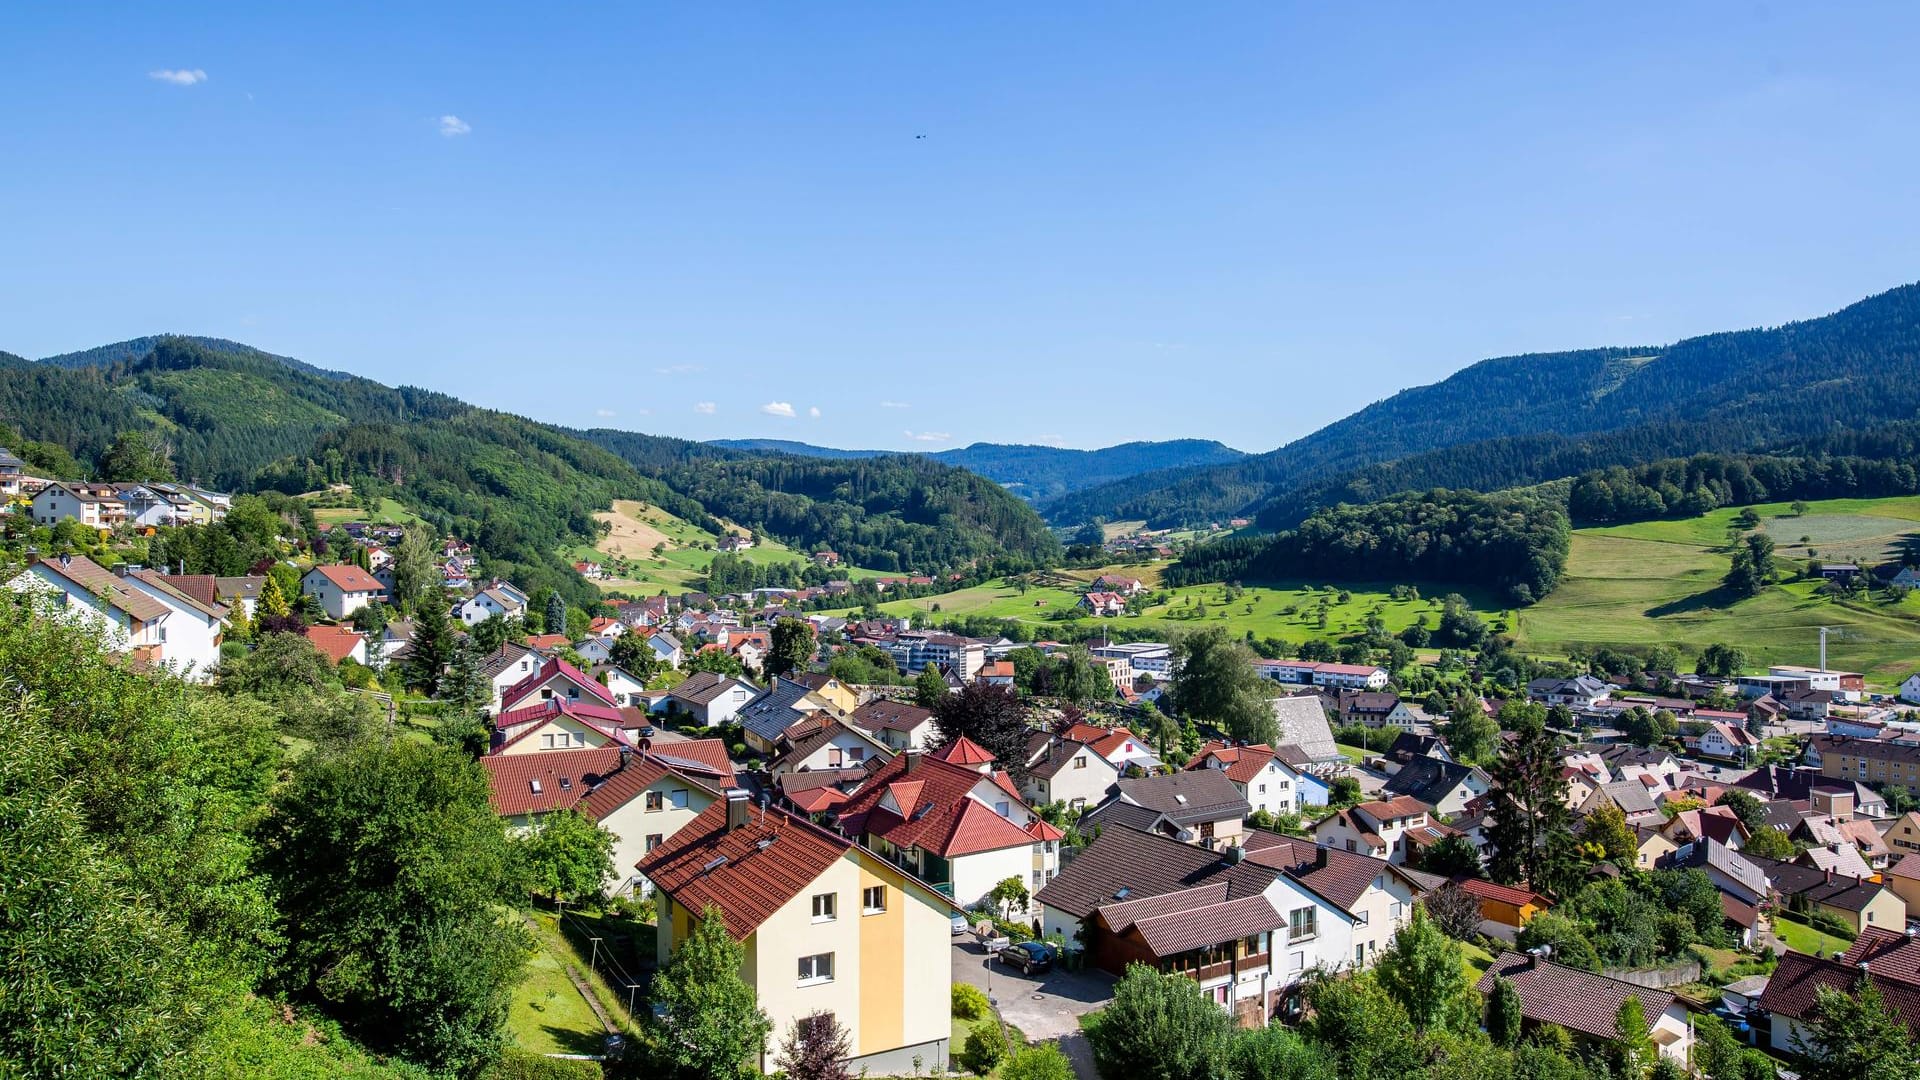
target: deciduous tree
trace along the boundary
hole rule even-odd
[[[849,1080],[851,1075],[845,1063],[851,1051],[848,1031],[838,1023],[831,1011],[822,1010],[795,1018],[782,1044],[777,1063],[790,1080]]]
[[[661,1055],[687,1080],[719,1080],[747,1076],[773,1025],[740,975],[745,950],[731,938],[718,908],[709,908],[700,918],[686,941],[680,944],[653,984],[654,1003],[665,1007]]]
[[[1171,690],[1177,712],[1220,727],[1233,739],[1255,744],[1272,743],[1279,731],[1272,706],[1273,686],[1255,670],[1253,654],[1241,640],[1232,637],[1224,628],[1216,627],[1179,635],[1174,642],[1175,674]]]

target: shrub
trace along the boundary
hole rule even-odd
[[[995,1024],[982,1024],[973,1028],[966,1040],[958,1059],[959,1063],[970,1071],[983,1076],[992,1071],[1006,1055],[1006,1045]]]
[[[1851,941],[1856,937],[1856,933],[1853,929],[1833,915],[1825,912],[1820,912],[1812,915],[1809,921],[1813,927],[1825,933]]]
[[[486,1066],[479,1074],[480,1080],[599,1080],[603,1072],[597,1063],[590,1061],[552,1058],[510,1046],[497,1058]]]
[[[988,1000],[984,992],[977,987],[964,983],[954,983],[951,992],[951,1012],[954,1017],[965,1020],[979,1020],[987,1017],[990,1007]]]

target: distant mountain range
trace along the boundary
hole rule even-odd
[[[1772,328],[1713,334],[1663,346],[1621,347],[1497,358],[1474,364],[1437,383],[1400,392],[1278,449],[1222,464],[1161,470],[1049,499],[1041,508],[1055,524],[1144,518],[1157,527],[1251,515],[1271,529],[1291,526],[1320,505],[1371,501],[1397,492],[1442,487],[1490,491],[1566,477],[1588,470],[1708,451],[1741,451],[1812,439],[1920,416],[1920,285],[1909,285],[1866,299],[1828,316]]]
[[[973,471],[1004,486],[1030,501],[1043,502],[1086,488],[1160,470],[1227,464],[1249,455],[1213,440],[1180,439],[1176,440],[1131,442],[1094,450],[1065,449],[1042,445],[977,443],[961,448],[921,453],[924,457]],[[831,459],[864,458],[898,453],[893,451],[838,449],[785,440],[767,439],[715,439],[711,445],[750,451],[773,452]]]

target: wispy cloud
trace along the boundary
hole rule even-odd
[[[694,409],[697,413],[708,415],[713,415],[716,411],[716,403],[708,401],[695,403]]]
[[[199,69],[161,69],[148,72],[150,78],[156,80],[179,86],[192,86],[207,80],[206,71]]]
[[[1058,434],[1044,434],[1036,437],[1035,441],[1039,444],[1048,446],[1059,447],[1064,445],[1065,440],[1063,436]]]
[[[760,411],[768,415],[787,418],[794,418],[796,413],[792,404],[787,402],[776,401],[761,405]]]
[[[455,115],[443,115],[438,118],[439,132],[442,136],[450,138],[467,135],[472,131],[471,125]]]
[[[703,372],[705,369],[704,365],[689,363],[681,363],[654,368],[655,373],[661,375],[673,375]]]
[[[941,442],[950,441],[952,437],[950,433],[926,431],[918,432],[905,429],[904,434],[909,440],[924,442]]]
[[[911,407],[909,403],[899,401],[887,400],[883,400],[878,403],[879,407],[886,409],[907,409]]]
[[[809,408],[808,413],[810,418],[815,419],[820,419],[822,414],[820,409],[816,406]]]
[[[595,416],[603,418],[610,418],[615,416],[616,412],[610,409],[602,408],[595,410]]]

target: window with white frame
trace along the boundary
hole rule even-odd
[[[798,963],[798,983],[802,986],[822,984],[833,981],[834,963],[834,954],[830,952],[800,957]]]
[[[1289,934],[1290,940],[1298,941],[1310,939],[1317,935],[1317,911],[1313,906],[1292,909],[1289,913]]]
[[[864,888],[862,892],[862,914],[869,915],[883,913],[886,909],[886,888],[883,884]]]
[[[836,917],[836,894],[832,893],[815,894],[812,898],[812,920],[817,923],[833,921]]]

